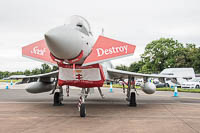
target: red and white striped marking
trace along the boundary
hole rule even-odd
[[[80,112],[80,107],[82,103],[82,97],[81,95],[78,103],[78,109]]]

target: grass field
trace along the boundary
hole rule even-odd
[[[187,92],[196,93],[200,93],[200,89],[188,89],[178,88],[178,91],[181,92]],[[165,87],[166,88],[156,88],[157,91],[174,91],[174,89],[173,88],[169,88]],[[117,84],[113,84],[112,87],[115,88],[122,88],[122,85]],[[108,85],[104,84],[104,87],[110,87],[110,85]],[[136,88],[141,88],[138,86],[136,86]],[[127,86],[124,87],[127,88]]]
[[[6,82],[10,83],[12,81],[10,80],[0,80],[0,82]],[[13,84],[14,83],[22,80],[12,80]]]

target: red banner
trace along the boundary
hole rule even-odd
[[[56,64],[56,62],[51,59],[50,52],[46,44],[45,40],[41,40],[39,41],[38,41],[34,43],[23,47],[22,50],[22,55],[29,58],[40,61],[52,64]]]
[[[83,66],[94,64],[109,60],[114,59],[115,59],[131,55],[134,53],[136,47],[137,46],[133,45],[123,42],[119,41],[108,38],[107,37],[99,36],[99,37],[94,45],[90,54],[86,59],[83,64]]]

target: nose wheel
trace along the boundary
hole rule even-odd
[[[87,92],[85,95],[85,88],[82,88],[81,94],[78,104],[78,109],[80,112],[80,117],[86,117],[86,109],[85,102],[85,98],[87,98]]]
[[[86,115],[86,108],[84,103],[82,103],[80,107],[80,117],[85,117]]]

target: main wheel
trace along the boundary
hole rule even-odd
[[[82,105],[81,103],[80,110],[80,117],[85,117],[86,115],[86,108],[84,102]]]
[[[197,84],[195,88],[199,88],[199,84],[198,86]]]
[[[60,98],[60,93],[59,92],[55,92],[54,97],[54,106],[58,106],[62,105]]]
[[[135,92],[131,92],[131,94],[129,106],[134,107],[136,107],[137,106],[136,101],[136,93]]]

